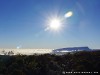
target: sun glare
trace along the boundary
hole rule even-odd
[[[43,30],[45,31],[49,31],[47,30],[53,31],[57,31],[58,32],[62,31],[65,23],[66,23],[66,19],[72,17],[73,16],[73,12],[72,11],[68,11],[68,12],[64,14],[65,15],[61,17],[59,14],[59,16],[55,16],[55,14],[53,17],[53,15],[47,19],[47,27]]]
[[[50,21],[49,28],[55,30],[59,30],[59,29],[61,26],[61,21],[59,19],[55,18],[56,19],[53,19]]]

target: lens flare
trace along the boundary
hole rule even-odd
[[[72,16],[74,14],[72,13],[74,12],[70,11],[68,12],[63,16],[66,18],[68,18]]]

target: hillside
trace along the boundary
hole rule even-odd
[[[0,58],[0,75],[71,75],[73,74],[64,73],[67,72],[71,72],[74,74],[72,75],[77,75],[73,72],[91,72],[90,75],[94,75],[94,72],[100,72],[100,51],[96,51],[90,52],[82,51],[84,52],[77,52],[73,54],[67,53],[69,54],[62,55],[60,56],[47,54],[41,55],[23,55],[7,56],[7,55],[5,56],[1,55]]]

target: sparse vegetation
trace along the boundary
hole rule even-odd
[[[60,56],[47,54],[41,55],[28,55],[30,56],[24,55],[17,55],[13,56],[3,55],[0,56],[0,74],[3,75],[65,75],[61,72],[65,71],[66,72],[100,72],[100,51],[96,51],[92,52],[77,52],[73,54],[67,53],[69,54],[62,55]],[[93,74],[91,73],[91,75],[95,75]],[[65,74],[68,75],[70,74]],[[74,73],[73,75],[75,75]]]
[[[14,55],[14,53],[15,52],[11,51],[6,52],[4,49],[2,52],[3,55]]]

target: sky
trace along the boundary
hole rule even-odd
[[[98,49],[98,48],[100,49],[100,14],[100,0],[0,0],[0,48],[56,48],[69,47],[88,46],[89,48]],[[49,24],[49,20],[52,20],[52,18],[56,18],[63,19],[62,25],[61,25],[60,29],[56,30],[49,29],[47,30]],[[68,18],[65,18],[64,15],[70,11],[74,14]]]

